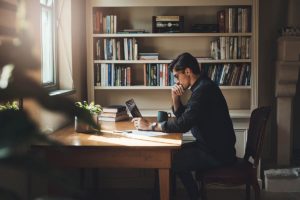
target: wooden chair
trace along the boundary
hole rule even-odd
[[[206,184],[212,183],[221,185],[228,186],[246,185],[246,199],[250,200],[250,186],[252,186],[254,190],[255,194],[255,200],[258,200],[260,195],[260,189],[257,178],[257,172],[262,150],[265,133],[265,128],[267,120],[271,110],[270,107],[262,107],[254,110],[251,114],[246,146],[244,158],[238,158],[236,162],[232,165],[224,167],[213,169],[207,171],[201,172],[196,172],[196,178],[200,185],[200,192],[203,200],[207,200],[206,187],[205,189]]]

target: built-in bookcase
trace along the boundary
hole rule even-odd
[[[224,65],[228,68],[243,67],[250,72],[249,79],[243,84],[236,84],[238,77],[236,76],[235,84],[221,84],[220,87],[228,103],[235,130],[237,156],[242,157],[244,153],[251,110],[257,107],[258,51],[258,0],[163,0],[157,1],[135,0],[87,0],[87,51],[88,95],[89,101],[93,100],[104,106],[112,104],[121,104],[133,97],[144,116],[155,116],[158,110],[170,111],[171,99],[171,86],[164,85],[154,86],[147,83],[145,70],[147,65],[158,65],[169,64],[179,53],[188,52],[198,57],[198,61],[202,67],[213,68],[219,68],[219,73],[223,71]],[[195,24],[217,24],[219,12],[229,8],[248,8],[251,14],[249,22],[250,29],[246,32],[217,32],[199,33],[191,32],[191,27]],[[159,53],[159,60],[152,60],[124,59],[124,55],[114,59],[104,57],[104,40],[113,39],[120,41],[120,50],[124,51],[124,38],[135,38],[138,53]],[[140,169],[140,170],[123,173],[119,173],[116,179],[116,170],[104,172],[105,176],[100,176],[102,182],[109,183],[115,187],[136,187],[137,181],[142,188],[148,184],[140,185],[141,177],[149,182],[148,187],[152,187],[153,175],[148,171]],[[130,85],[123,85],[113,86],[97,84],[97,73],[96,66],[107,66],[112,65],[130,67]],[[184,16],[184,33],[152,33],[152,16]],[[108,15],[115,16],[117,21],[115,33],[93,32],[95,14],[97,10],[104,16]],[[238,38],[244,38],[244,42],[249,43],[250,50],[243,49],[244,56],[234,56],[233,51],[227,49],[218,55],[211,51],[213,45],[221,46],[220,40],[225,44],[233,40],[233,49],[235,40],[242,40]],[[144,29],[147,33],[118,33],[124,29]],[[190,132],[183,135],[184,142],[194,140]],[[190,95],[189,91],[182,101],[187,100]],[[100,46],[97,57],[97,42]],[[213,59],[205,59],[209,57],[215,55]],[[216,80],[220,81],[216,75]]]
[[[197,58],[200,66],[205,68],[215,82],[219,84],[226,98],[232,117],[237,118],[248,118],[252,109],[257,106],[257,87],[258,58],[257,53],[258,49],[257,26],[258,28],[257,0],[210,0],[196,1],[192,0],[184,1],[170,1],[166,0],[158,2],[139,1],[133,0],[128,1],[88,0],[87,5],[87,47],[88,93],[89,101],[93,100],[104,106],[112,104],[122,104],[130,98],[134,98],[144,116],[153,116],[159,110],[170,110],[171,101],[170,92],[173,81],[171,72],[165,67],[180,53],[189,52]],[[180,33],[152,33],[152,16],[184,16],[184,31]],[[218,24],[222,13],[229,19],[226,23],[225,32],[216,32],[200,33],[192,32],[192,26],[196,24]],[[139,53],[159,53],[158,60],[139,60]],[[144,30],[134,33],[121,31],[126,29]],[[241,26],[241,22],[246,23],[247,28]],[[188,94],[183,99],[188,99]]]

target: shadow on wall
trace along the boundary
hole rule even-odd
[[[292,160],[293,164],[298,165],[300,165],[300,123],[296,123],[300,121],[300,70],[299,72],[298,78],[297,89],[296,94],[294,100],[293,119],[293,155]]]

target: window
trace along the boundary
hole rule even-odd
[[[40,0],[41,10],[41,53],[42,75],[42,83],[44,86],[51,87],[55,87],[56,83],[56,70],[55,66],[56,64],[55,57],[56,53],[55,36],[55,11],[54,0]]]

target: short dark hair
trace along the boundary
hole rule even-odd
[[[200,70],[198,62],[196,58],[194,57],[189,53],[186,52],[181,54],[169,64],[169,70],[171,71],[175,70],[176,71],[185,70],[186,68],[190,68],[194,74],[200,74]]]

